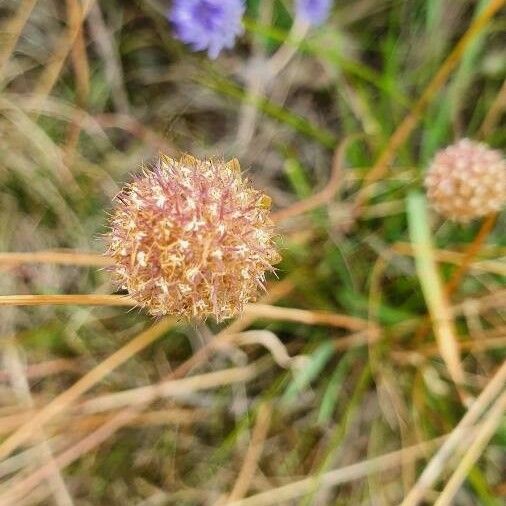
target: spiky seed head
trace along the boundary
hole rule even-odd
[[[274,229],[270,216],[270,198],[251,186],[248,180],[242,177],[239,162],[235,159],[227,163],[217,159],[199,160],[187,155],[177,160],[161,155],[153,168],[147,171],[124,188],[116,198],[116,205],[111,217],[107,253],[114,261],[113,274],[120,287],[127,289],[131,297],[154,316],[173,314],[178,316],[204,318],[214,314],[217,322],[240,313],[247,302],[254,301],[259,290],[264,288],[265,272],[271,270],[280,257],[273,243]]]
[[[454,221],[465,222],[499,211],[506,201],[506,163],[500,151],[491,149],[485,144],[466,139],[462,139],[456,143],[445,148],[437,153],[428,170],[425,180],[425,185],[429,201],[439,214]]]

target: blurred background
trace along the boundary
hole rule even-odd
[[[0,13],[0,295],[114,294],[103,254],[107,215],[121,186],[162,153],[237,158],[250,179],[272,197],[283,260],[264,297],[240,318],[220,324],[151,319],[144,311],[105,303],[20,306],[5,302],[0,308],[0,505],[118,505],[377,505],[412,504],[503,505],[506,426],[501,423],[501,404],[482,404],[469,432],[461,435],[417,502],[409,495],[428,462],[502,365],[506,340],[504,215],[460,225],[434,215],[412,192],[423,192],[423,173],[437,150],[465,136],[498,148],[505,148],[506,62],[504,2],[491,0],[335,0],[322,23],[298,18],[295,3],[288,0],[248,0],[243,20],[244,33],[215,59],[182,43],[170,22],[170,0],[1,0]],[[465,453],[471,461],[449,503],[437,502]],[[428,317],[428,310],[450,316],[451,337],[440,340],[440,328]],[[429,248],[429,268],[417,269],[413,256],[417,237]],[[459,350],[460,363],[447,365],[448,348]],[[467,31],[459,51],[451,52]]]

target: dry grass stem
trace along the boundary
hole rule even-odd
[[[491,215],[486,217],[483,222],[478,233],[470,245],[466,248],[462,262],[445,285],[445,294],[449,297],[456,291],[467,271],[472,261],[481,249],[490,233],[495,225],[497,216],[495,215]]]
[[[83,111],[86,107],[90,89],[90,72],[89,63],[86,50],[86,43],[82,27],[81,26],[76,37],[76,40],[71,51],[71,60],[76,82],[76,100],[80,110],[76,110],[73,119],[69,122],[66,138],[64,152],[64,159],[65,163],[68,167],[72,167],[76,157],[76,153],[81,132],[81,124],[82,120],[85,115]],[[72,12],[72,9],[67,8],[68,13]]]
[[[12,480],[16,479],[15,475],[8,482],[8,476],[24,469],[29,468],[38,460],[40,454],[40,450],[39,446],[35,445],[24,450],[20,450],[14,455],[4,460],[0,464],[0,482],[1,484],[0,491],[7,489]],[[51,447],[52,453],[58,453],[68,446],[70,437],[66,436],[59,436],[53,437],[47,440]]]
[[[0,75],[3,75],[5,65],[11,56],[25,25],[29,18],[31,13],[37,2],[37,0],[22,0],[17,10],[15,15],[4,24],[1,31],[7,35],[6,39],[0,46]]]
[[[68,18],[71,22],[65,32],[60,36],[60,40],[56,43],[54,53],[52,58],[45,66],[35,86],[33,99],[37,105],[48,96],[56,83],[66,60],[78,36],[84,21],[95,1],[96,0],[84,0],[81,4],[76,1],[69,2],[67,5],[71,10],[68,14]]]
[[[288,368],[296,362],[299,357],[290,357],[285,345],[280,340],[273,332],[266,330],[250,330],[232,336],[229,343],[237,346],[244,345],[260,345],[266,348],[270,353],[274,361],[281,367]]]
[[[365,320],[347,315],[321,311],[315,311],[292,308],[279,307],[265,304],[251,304],[245,307],[245,314],[250,315],[258,319],[263,318],[273,320],[292,321],[310,325],[322,325],[353,330],[363,330],[368,328],[369,323]]]
[[[107,422],[94,432],[84,438],[72,447],[55,457],[54,462],[59,470],[64,468],[111,437],[119,428],[125,425],[135,418],[138,414],[137,410],[132,409],[122,411]],[[9,488],[9,490],[0,496],[0,505],[5,506],[16,504],[32,490],[51,474],[52,469],[47,463],[29,475],[21,479]]]
[[[341,187],[345,155],[350,142],[359,137],[358,135],[350,136],[340,143],[333,156],[331,174],[329,180],[325,187],[320,191],[301,201],[297,202],[290,206],[272,213],[272,217],[274,221],[280,223],[329,203],[336,195]]]
[[[14,266],[28,263],[41,264],[55,264],[81,266],[94,266],[103,267],[111,265],[112,260],[100,254],[70,251],[38,251],[36,252],[24,252],[0,253],[0,266]]]
[[[501,260],[480,260],[471,262],[467,260],[468,256],[468,252],[459,252],[447,250],[435,249],[432,251],[437,262],[455,264],[459,266],[466,264],[468,269],[478,272],[486,272],[502,276],[506,276],[506,265]],[[414,250],[412,245],[408,243],[397,243],[392,247],[392,251],[401,255],[414,256]]]
[[[136,302],[126,296],[103,294],[87,294],[83,295],[75,294],[53,295],[38,295],[4,295],[0,296],[0,306],[33,306],[56,305],[66,305],[119,306],[135,306]]]
[[[244,458],[243,463],[232,490],[225,504],[235,501],[244,497],[247,493],[257,468],[258,462],[261,456],[262,452],[269,429],[272,413],[272,406],[268,403],[264,403],[259,407],[255,425],[252,432],[249,446]]]
[[[326,489],[355,480],[363,478],[372,474],[382,472],[399,466],[408,462],[412,462],[422,458],[443,439],[439,438],[412,446],[341,468],[330,471],[315,477],[310,477],[236,501],[227,504],[227,506],[267,506],[276,505],[302,497],[312,490],[317,484],[320,490]]]
[[[449,479],[440,495],[433,506],[451,506],[454,502],[454,498],[469,472],[480,457],[484,451],[490,440],[497,430],[503,419],[506,407],[506,391],[496,401],[487,414],[486,418],[477,429],[470,446],[461,458],[455,471]]]
[[[48,376],[55,375],[65,372],[79,372],[80,369],[75,361],[68,359],[55,359],[48,361],[26,365],[24,369],[24,375],[29,379],[43,378]],[[0,381],[5,381],[9,379],[9,375],[8,371],[0,370]]]
[[[123,407],[148,404],[157,399],[162,398],[183,396],[196,391],[210,390],[220,386],[249,381],[257,377],[259,373],[263,371],[262,367],[253,364],[243,367],[226,369],[180,379],[170,380],[146,386],[109,394],[100,395],[81,404],[79,408],[82,413],[88,414],[99,413],[104,411],[118,409]]]
[[[167,318],[160,321],[141,333],[103,361],[65,391],[50,402],[0,444],[0,459],[3,459],[9,455],[17,448],[30,438],[34,430],[64,411],[82,395],[103,379],[113,370],[153,342],[173,326],[173,320]]]
[[[204,410],[180,408],[172,406],[166,409],[154,410],[140,413],[138,417],[132,421],[132,425],[141,427],[144,426],[171,425],[180,426],[191,425],[199,422],[204,414]],[[71,424],[74,430],[87,432],[95,429],[108,421],[115,413],[82,414],[81,405],[86,409],[86,400],[84,402],[70,409],[69,413],[60,417],[53,419],[47,426],[52,432],[60,430],[64,430]],[[37,409],[27,410],[17,413],[0,417],[0,435],[8,434],[14,431],[18,427],[26,422],[37,413]]]
[[[415,485],[410,491],[403,501],[401,506],[417,506],[424,498],[426,493],[439,477],[442,472],[446,467],[447,461],[462,444],[465,437],[494,400],[504,388],[506,380],[506,361],[500,367],[494,376],[476,399],[442,446],[425,467]]]
[[[322,325],[353,330],[364,330],[370,326],[366,320],[346,315],[321,311],[315,311],[292,308],[278,307],[266,304],[252,303],[245,307],[244,314],[255,319],[265,318],[271,320],[277,320],[292,321],[310,325]],[[10,295],[0,296],[0,306],[28,306],[51,305],[87,305],[110,306],[135,306],[136,302],[130,298],[122,295],[96,294],[82,295],[68,294],[64,295]]]
[[[461,350],[470,351],[474,353],[483,352],[494,349],[500,349],[506,346],[506,330],[503,330],[504,336],[498,337],[491,337],[489,338],[479,335],[475,338],[470,340],[459,341],[459,346]],[[436,356],[440,354],[439,347],[431,345],[427,345],[425,346],[416,348],[416,350],[392,350],[391,355],[395,360],[406,361],[418,365],[422,361],[430,357]]]
[[[502,85],[496,98],[490,107],[483,121],[479,131],[482,138],[488,137],[493,131],[500,119],[502,115],[506,109],[506,80],[504,80]]]
[[[471,304],[477,313],[484,313],[488,311],[503,308],[506,302],[506,289],[498,289],[491,293],[478,297],[473,298],[452,306],[452,312],[454,316],[458,316],[464,314]]]
[[[46,465],[50,471],[47,477],[55,502],[56,506],[73,506],[74,503],[63,478],[55,464],[53,454],[50,446],[48,442],[42,426],[38,426],[33,436],[36,441],[38,452],[38,459],[41,465]],[[12,387],[20,404],[27,408],[31,408],[34,404],[28,381],[26,377],[18,348],[13,342],[6,344],[4,352],[5,363]]]

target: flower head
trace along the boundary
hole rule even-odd
[[[425,184],[429,200],[438,213],[455,221],[464,222],[499,211],[506,201],[506,163],[500,151],[491,149],[485,144],[466,139],[462,139],[456,143],[438,152],[428,170],[425,180]]]
[[[333,0],[297,0],[296,5],[296,10],[297,16],[306,21],[312,25],[320,25],[328,18]]]
[[[245,8],[244,0],[173,0],[172,8],[169,14],[169,19],[172,23],[177,37],[183,42],[190,45],[194,51],[207,50],[209,57],[215,59],[224,48],[232,48],[235,42],[235,38],[243,32],[242,19]]]
[[[255,189],[241,175],[237,159],[226,163],[219,160],[199,160],[187,155],[178,160],[162,155],[152,170],[146,172],[124,188],[116,198],[117,204],[111,217],[108,254],[114,261],[113,271],[116,280],[140,306],[147,308],[152,315],[173,314],[183,316],[204,318],[212,314],[219,321],[239,313],[247,303],[255,299],[259,289],[264,287],[265,275],[280,258],[273,244],[273,224],[269,216],[270,199],[260,191]]]

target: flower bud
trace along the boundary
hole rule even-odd
[[[506,200],[506,163],[500,151],[491,149],[487,145],[467,139],[463,139],[438,152],[428,170],[425,181],[428,199],[439,214],[454,221],[464,222],[496,212],[500,211]]]

